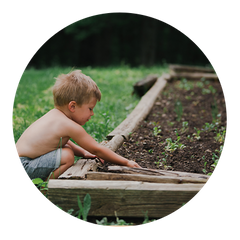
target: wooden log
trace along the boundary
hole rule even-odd
[[[175,171],[160,170],[143,168],[132,168],[124,166],[108,166],[108,171],[111,172],[119,173],[138,174],[143,174],[150,175],[163,176],[182,177],[196,178],[203,179],[209,179],[209,177],[208,175],[192,173]]]
[[[108,166],[108,171],[110,172],[121,173],[138,174],[155,175],[160,176],[165,174],[163,174],[157,171],[145,168],[132,168],[124,166]]]
[[[155,101],[159,94],[165,86],[166,82],[166,79],[170,77],[171,76],[167,74],[163,74],[160,78],[159,77],[155,83],[147,93],[143,96],[138,104],[128,117],[116,128],[110,133],[108,134],[107,139],[111,139],[112,138],[116,135],[121,135],[126,139],[128,139],[130,134],[131,133],[136,129],[141,121],[144,120],[149,113]]]
[[[199,80],[203,78],[207,80],[211,80],[218,81],[218,76],[216,74],[212,73],[206,73],[192,72],[194,73],[190,72],[181,72],[177,73],[175,72],[171,72],[171,79],[179,79],[184,78],[192,80]]]
[[[125,140],[123,136],[119,135],[115,135],[110,141],[107,141],[101,142],[101,146],[102,145],[112,150],[112,151],[116,151],[122,144],[124,141]]]
[[[78,210],[77,195],[82,200],[88,192],[91,197],[91,208],[89,212],[89,216],[106,216],[104,217],[115,216],[115,211],[119,217],[143,217],[147,211],[149,218],[161,218],[175,211],[180,208],[182,204],[186,203],[198,193],[204,184],[180,184],[152,183],[133,181],[96,181],[88,180],[90,181],[67,180],[50,180],[48,184],[48,199],[60,207],[65,211],[67,211],[72,208],[76,211]]]
[[[87,175],[86,179],[89,180],[111,180],[134,181],[148,182],[163,183],[173,183],[177,184],[186,183],[206,183],[207,179],[196,178],[190,177],[185,177],[165,176],[160,176],[141,174],[130,174],[118,173],[98,172],[88,172]]]
[[[87,159],[81,160],[80,158],[74,165],[68,169],[61,175],[60,175],[58,179],[84,179],[88,171],[96,171],[97,165],[97,164],[96,160],[91,159]]]
[[[134,93],[138,95],[139,96],[143,96],[153,85],[156,81],[158,77],[158,75],[148,75],[147,77],[141,80],[134,84],[133,89],[134,87],[133,93],[134,95]]]
[[[215,73],[214,69],[212,68],[205,67],[193,66],[184,65],[170,64],[169,66],[170,70],[177,72],[175,73],[184,72],[194,72],[211,73]]]

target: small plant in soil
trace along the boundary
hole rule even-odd
[[[212,94],[215,94],[216,93],[216,89],[211,85],[210,84],[209,89]]]
[[[225,127],[222,127],[214,138],[217,142],[223,143],[225,139],[226,130]]]
[[[206,88],[203,88],[202,90],[202,94],[205,95],[206,94],[210,94],[211,92],[211,90]]]
[[[197,87],[202,88],[204,87],[204,83],[202,81],[198,81],[196,84]]]
[[[181,133],[184,133],[188,131],[188,122],[186,121],[185,120],[182,124],[182,128],[180,129]]]
[[[203,171],[204,174],[206,174],[207,170],[206,168],[207,162],[206,160],[204,163],[204,167],[202,171]],[[205,156],[203,156],[202,159],[205,160]]]
[[[116,215],[116,222],[109,222],[107,218],[108,217],[103,217],[102,220],[98,221],[100,220],[96,220],[96,222],[98,225],[102,225],[106,226],[110,225],[114,226],[133,225],[133,223],[127,223],[125,220],[121,219],[119,219]]]
[[[86,221],[87,221],[87,219],[88,213],[91,207],[91,198],[89,194],[87,193],[85,197],[84,198],[83,205],[79,197],[78,195],[77,198],[79,209],[79,211],[77,212],[79,220],[82,217],[83,220]]]
[[[158,126],[154,127],[153,130],[153,134],[155,137],[159,135],[160,134],[162,130],[161,131],[161,126],[156,127]]]
[[[196,131],[196,133],[193,133],[194,138],[197,138],[195,139],[200,140],[201,137],[200,136],[201,130],[200,130],[195,127],[194,128]]]
[[[188,79],[184,78],[183,78],[179,84],[179,88],[182,89],[186,90],[187,91],[191,90],[191,88],[192,90],[194,86],[192,82],[186,80]]]
[[[172,167],[167,165],[167,160],[168,154],[167,154],[164,152],[161,153],[165,156],[161,159],[160,158],[158,155],[157,159],[158,157],[158,161],[155,162],[155,163],[158,169],[160,166],[163,166],[166,171],[168,169]]]
[[[205,123],[203,127],[202,128],[203,131],[208,131],[208,132],[212,130],[216,127],[216,124],[214,123]]]
[[[153,153],[153,149],[149,149],[148,151],[150,154]]]
[[[169,122],[168,120],[167,124],[171,127],[174,127],[172,126],[176,123],[172,122]]]
[[[192,142],[193,141],[193,137],[192,139],[191,135],[189,135],[186,137],[188,141]]]
[[[179,143],[180,139],[180,136],[178,136],[176,141],[174,141],[170,138],[168,138],[166,139],[167,145],[166,147],[165,145],[165,150],[171,152],[171,153],[178,149],[182,149],[186,147],[184,144]]]

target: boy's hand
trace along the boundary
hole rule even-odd
[[[90,153],[91,152],[85,151],[83,157],[84,158],[86,159],[91,158],[97,158],[97,156]]]
[[[89,158],[97,158],[102,162],[100,163],[104,164],[104,160],[99,158],[95,155],[92,154],[87,151],[85,151],[84,156],[84,158],[88,159]]]
[[[126,166],[129,167],[141,168],[137,163],[131,160],[130,159]]]

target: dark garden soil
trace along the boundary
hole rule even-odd
[[[207,81],[203,79],[198,81],[183,80],[168,82],[164,89],[156,101],[150,113],[146,119],[140,123],[139,127],[131,136],[129,140],[124,142],[122,146],[117,151],[117,153],[127,158],[136,161],[142,168],[157,169],[161,169],[197,173],[211,174],[217,163],[221,153],[221,149],[223,145],[226,129],[226,110],[223,92],[219,81]]]

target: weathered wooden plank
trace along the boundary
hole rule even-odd
[[[120,166],[116,165],[117,166],[108,166],[108,171],[111,172],[124,173],[135,174],[133,173],[137,174],[141,174],[154,175],[159,175],[157,176],[165,175],[160,172],[159,171],[145,168],[132,168],[124,166]]]
[[[84,179],[87,172],[91,170],[91,171],[95,171],[97,167],[97,163],[96,160],[91,159],[87,159],[81,160],[81,159],[77,161],[72,167],[67,170],[61,175],[60,175],[58,179]]]
[[[174,64],[170,64],[169,66],[170,70],[172,70],[176,72],[198,72],[209,73],[213,73],[215,72],[213,68],[203,67],[197,66],[181,65]]]
[[[207,73],[191,72],[177,72],[177,73],[173,71],[172,73],[171,71],[171,75],[172,79],[177,79],[184,78],[194,80],[198,80],[202,78],[209,80],[216,80],[216,81],[218,80],[218,76],[216,74],[212,73]]]
[[[195,178],[208,179],[209,177],[208,175],[192,173],[175,171],[159,170],[155,169],[139,168],[131,168],[124,166],[108,166],[108,171],[111,172],[121,173],[138,174],[142,174],[153,175],[164,176],[183,177],[190,177]]]
[[[185,177],[165,176],[155,176],[143,174],[131,174],[117,173],[97,172],[88,172],[86,178],[88,180],[113,180],[132,181],[152,182],[159,183],[173,183],[177,184],[186,183],[206,183],[208,179],[202,179],[190,177]]]
[[[141,121],[144,120],[149,113],[154,103],[159,94],[165,86],[166,82],[166,79],[170,77],[170,75],[166,74],[164,74],[160,77],[159,77],[155,83],[147,93],[143,96],[138,104],[128,117],[116,128],[110,133],[108,134],[107,138],[110,139],[116,135],[122,135],[125,139],[129,139],[129,134],[133,132],[138,126]]]
[[[143,96],[153,85],[156,81],[158,77],[158,75],[148,75],[147,77],[141,80],[134,84],[133,89],[134,89],[133,92],[134,93],[140,96]]]
[[[115,210],[119,217],[144,217],[144,215],[148,210],[148,216],[152,218],[161,218],[173,212],[181,207],[183,203],[187,203],[203,186],[203,184],[171,184],[151,183],[132,181],[93,181],[63,180],[50,180],[48,186],[48,199],[66,211],[72,208],[78,211],[77,196],[82,200],[88,192],[90,194],[92,203],[90,213],[89,211],[89,216],[115,216]]]

